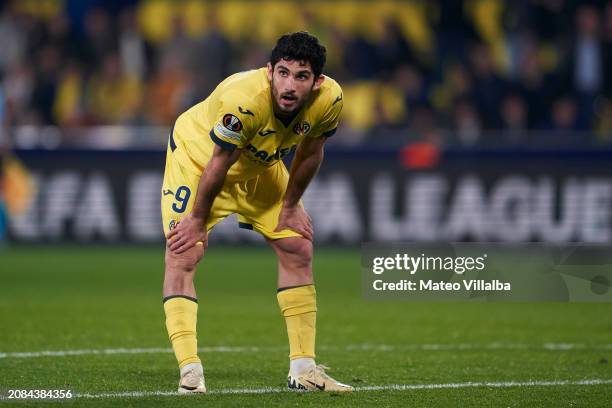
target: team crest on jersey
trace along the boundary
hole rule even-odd
[[[294,133],[298,134],[299,135],[306,135],[311,129],[311,125],[306,121],[302,121],[304,122],[297,122],[293,129]]]
[[[224,127],[233,132],[240,132],[242,129],[242,124],[240,120],[235,116],[229,113],[224,115],[223,119],[223,123]]]

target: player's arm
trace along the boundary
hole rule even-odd
[[[196,245],[196,243],[201,241],[205,246],[207,242],[207,232],[206,225],[214,199],[218,195],[222,188],[228,171],[238,158],[242,150],[238,149],[229,150],[216,146],[212,157],[208,163],[200,179],[194,205],[191,212],[168,235],[167,244],[169,249],[177,253],[181,253]]]
[[[288,228],[297,232],[307,239],[312,240],[313,236],[312,220],[300,204],[300,200],[309,184],[316,174],[322,162],[324,155],[324,144],[327,139],[326,137],[319,137],[315,138],[305,138],[301,143],[297,150],[292,165],[288,185],[284,198],[277,231],[283,230]]]
[[[279,218],[279,223],[276,230],[290,229],[297,232],[307,239],[312,240],[313,234],[312,221],[304,209],[299,203],[302,196],[311,181],[316,174],[323,160],[325,141],[335,133],[338,126],[343,104],[342,90],[334,81],[327,106],[317,130],[312,132],[312,136],[306,136],[300,144],[293,161],[291,168],[290,177],[285,195],[281,212]]]

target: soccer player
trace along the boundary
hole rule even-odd
[[[206,392],[203,368],[197,353],[196,324],[198,304],[193,282],[196,266],[206,251],[209,231],[220,221],[232,213],[237,214],[240,227],[257,231],[264,236],[278,257],[277,299],[286,323],[290,349],[288,388],[297,390],[352,391],[352,387],[338,382],[326,374],[323,366],[315,365],[316,294],[312,274],[313,232],[312,221],[299,200],[322,163],[324,142],[336,131],[343,102],[341,87],[332,79],[322,74],[327,52],[317,38],[303,31],[281,36],[272,52],[267,67],[235,74],[222,81],[208,98],[180,115],[170,133],[162,192],[162,211],[164,230],[167,239],[163,293],[167,329],[180,369],[179,393]],[[293,151],[295,155],[289,174],[281,159]]]

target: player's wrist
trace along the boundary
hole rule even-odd
[[[292,203],[290,202],[284,202],[282,206],[282,209],[285,210],[296,210],[299,206],[299,202]]]
[[[195,211],[192,211],[191,216],[193,220],[199,222],[203,223],[206,221],[206,217],[203,213]]]

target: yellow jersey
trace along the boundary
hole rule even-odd
[[[342,90],[336,81],[326,76],[320,88],[312,93],[309,99],[289,124],[285,124],[274,115],[270,81],[267,76],[267,67],[235,74],[222,81],[207,99],[197,104],[179,116],[171,133],[169,144],[176,159],[185,167],[200,174],[212,156],[215,144],[227,149],[243,149],[238,161],[229,169],[226,181],[238,181],[252,179],[271,166],[279,164],[282,158],[293,152],[304,137],[330,137],[336,130],[343,104]]]

